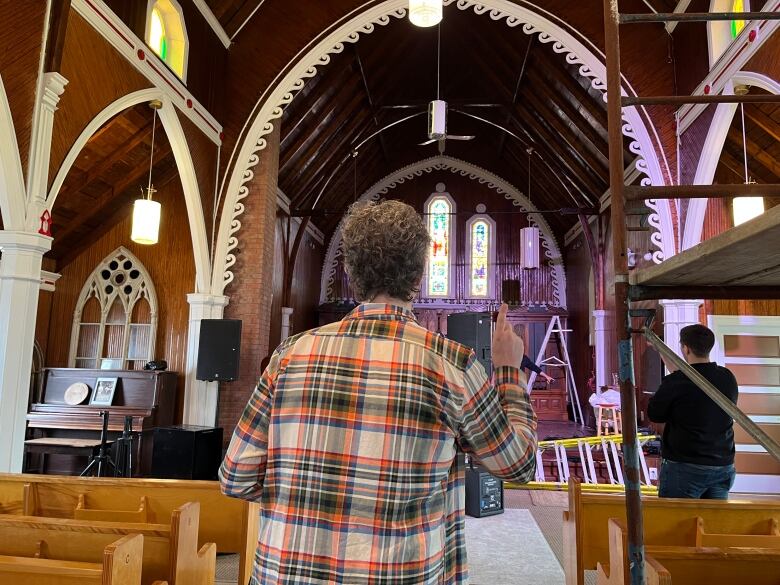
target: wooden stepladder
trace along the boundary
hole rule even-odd
[[[535,363],[540,366],[562,367],[566,372],[566,387],[572,406],[575,422],[585,424],[576,387],[574,375],[571,365],[566,342],[565,333],[573,330],[564,329],[558,315],[554,315],[549,324],[543,341],[540,347]],[[556,356],[545,358],[546,348],[554,334],[560,357]],[[529,393],[532,389],[537,373],[531,372],[528,383]]]

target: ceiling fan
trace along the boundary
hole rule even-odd
[[[418,144],[422,146],[428,145],[437,142],[440,155],[444,151],[447,139],[453,140],[466,141],[472,140],[476,137],[473,135],[451,135],[447,134],[447,103],[439,99],[430,101],[428,109],[428,140]]]

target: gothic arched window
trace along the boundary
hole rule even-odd
[[[157,324],[157,300],[155,290],[149,274],[139,260],[124,248],[120,247],[101,262],[89,276],[83,287],[75,309],[70,349],[69,366],[78,368],[107,369],[142,369],[145,363],[153,359]]]
[[[181,6],[174,0],[149,0],[147,16],[146,41],[149,46],[168,66],[181,80],[186,80],[186,75],[188,52],[188,39]]]
[[[468,285],[469,289],[468,296],[479,298],[491,298],[494,294],[495,238],[495,223],[488,215],[475,215],[467,222],[468,240],[468,264],[469,268]]]
[[[451,267],[455,251],[452,246],[454,239],[454,221],[455,205],[448,193],[444,192],[446,187],[442,182],[436,185],[436,192],[431,195],[426,204],[425,210],[428,228],[431,240],[427,270],[427,284],[425,290],[425,295],[431,297],[451,297]]]

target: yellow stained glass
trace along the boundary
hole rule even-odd
[[[477,221],[472,225],[471,232],[471,296],[484,297],[488,295],[488,259],[489,235],[489,225],[484,221]]]
[[[151,13],[148,43],[154,52],[165,62],[168,50],[168,43],[162,16],[157,8],[154,8]]]
[[[745,27],[747,21],[743,20],[735,20],[731,22],[731,34],[732,38],[736,38]],[[745,5],[744,0],[733,0],[731,12],[745,12]]]

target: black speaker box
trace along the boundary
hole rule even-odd
[[[198,380],[211,381],[230,381],[237,380],[239,375],[240,348],[242,320],[216,319],[203,319],[201,324],[196,377]]]
[[[216,480],[222,457],[222,449],[223,429],[188,425],[160,427],[154,429],[152,464],[151,476],[157,478],[182,479]]]
[[[492,334],[492,318],[490,313],[467,313],[454,313],[449,315],[447,321],[447,337],[474,349],[477,359],[484,367],[488,375],[492,372],[491,350]]]
[[[519,305],[521,302],[520,281],[516,279],[502,280],[502,295],[501,300],[509,305]]]
[[[472,467],[466,467],[465,482],[465,511],[467,515],[478,518],[500,514],[504,512],[503,491],[503,481],[491,475],[487,470],[476,464]]]

